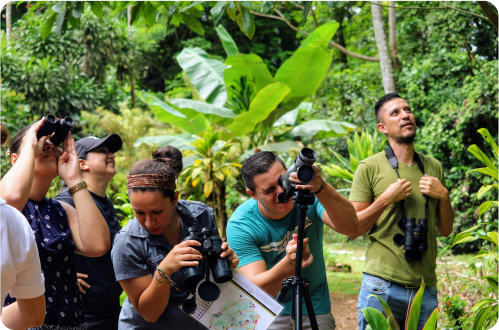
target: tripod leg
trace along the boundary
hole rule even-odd
[[[294,300],[295,324],[295,330],[301,330],[302,328],[302,301],[303,287],[299,284],[298,284],[295,289]]]
[[[276,298],[277,301],[282,302],[282,301],[287,293],[289,291],[290,287],[289,279],[284,279],[281,288]]]
[[[308,313],[309,319],[311,326],[312,330],[319,330],[315,314],[313,307],[312,301],[310,296],[309,287],[310,283],[309,285],[308,280],[306,284],[305,282],[304,293],[304,299],[305,303]]]
[[[290,325],[291,325],[293,330],[295,330],[296,325],[295,302],[295,301],[294,297],[296,288],[293,288],[293,294],[292,307],[290,321]]]

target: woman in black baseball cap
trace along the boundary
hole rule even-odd
[[[12,167],[1,180],[1,196],[10,205],[21,211],[33,230],[36,240],[41,264],[45,279],[45,293],[46,309],[45,320],[42,328],[70,329],[75,330],[86,329],[86,323],[82,308],[81,297],[78,286],[75,265],[75,253],[91,257],[99,257],[109,250],[111,243],[108,226],[88,191],[87,186],[82,176],[74,140],[69,132],[60,149],[49,141],[49,135],[37,139],[37,133],[46,118],[43,119],[22,129],[13,139],[9,149]],[[69,186],[69,193],[77,207],[45,197],[53,180],[59,175]],[[15,303],[14,299],[7,297],[6,304]]]
[[[121,308],[119,299],[123,289],[116,280],[109,250],[106,254],[97,258],[92,258],[76,255],[76,267],[79,285],[82,295],[83,309],[87,322],[88,329],[104,329],[109,330],[118,329],[118,320]],[[120,150],[123,144],[119,135],[112,134],[104,138],[90,137],[83,138],[74,143],[78,152],[80,166],[83,178],[87,183],[90,194],[105,220],[109,229],[111,241],[114,241],[115,234],[121,229],[112,201],[106,195],[107,188],[116,173],[115,166],[115,153]],[[54,198],[58,201],[62,201],[74,206],[73,200],[66,189]]]

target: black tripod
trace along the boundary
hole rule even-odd
[[[314,194],[307,190],[295,191],[292,198],[294,203],[298,204],[299,212],[299,220],[297,246],[295,270],[295,275],[284,280],[280,291],[276,299],[281,302],[289,289],[293,290],[292,312],[291,317],[293,323],[294,321],[293,328],[296,330],[302,330],[302,297],[304,298],[311,326],[313,330],[318,330],[318,327],[309,290],[310,284],[309,280],[301,277],[301,271],[303,244],[303,240],[305,235],[305,223],[308,206],[313,204],[315,200]]]

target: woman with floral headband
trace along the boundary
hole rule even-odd
[[[197,241],[193,240],[182,241],[187,235],[187,228],[197,224],[197,228],[211,227],[214,236],[219,236],[212,208],[201,203],[182,200],[178,199],[179,193],[176,189],[175,181],[182,168],[182,154],[178,149],[171,146],[166,146],[153,152],[153,160],[142,160],[133,165],[128,176],[127,185],[129,197],[135,216],[116,236],[111,254],[116,277],[122,286],[128,297],[123,304],[118,329],[201,329],[205,328],[179,309],[179,305],[187,296],[189,292],[185,284],[185,279],[180,269],[186,266],[196,266],[203,257],[194,247],[202,245]],[[228,258],[232,268],[236,268],[239,260],[227,243],[223,243],[221,258]]]
[[[27,220],[35,236],[43,274],[45,279],[45,295],[46,309],[45,320],[40,329],[78,330],[87,328],[82,306],[75,266],[75,252],[90,257],[98,257],[107,252],[111,245],[110,234],[106,223],[91,197],[82,178],[78,157],[74,142],[69,132],[61,148],[49,141],[49,136],[41,137],[38,141],[37,134],[45,119],[25,127],[13,138],[9,150],[12,167],[0,181],[1,196],[7,203],[21,212]],[[67,184],[76,208],[68,204],[45,197],[53,180],[59,175]],[[5,308],[18,308],[12,298],[7,297],[6,304],[13,303]]]

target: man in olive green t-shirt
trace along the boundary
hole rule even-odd
[[[368,232],[370,243],[366,255],[363,280],[358,302],[358,321],[360,330],[365,330],[367,322],[361,310],[367,307],[373,307],[384,312],[377,298],[366,299],[371,294],[375,294],[387,301],[397,322],[403,327],[405,323],[406,313],[411,299],[417,291],[423,277],[426,286],[417,329],[422,329],[426,321],[438,304],[436,288],[437,279],[435,274],[437,253],[436,239],[437,231],[444,236],[449,236],[453,229],[454,215],[445,183],[445,176],[440,162],[429,156],[418,154],[424,169],[423,174],[416,161],[413,141],[416,135],[415,117],[408,103],[396,93],[389,93],[381,98],[375,105],[378,130],[387,136],[391,148],[398,162],[398,174],[388,161],[386,153],[381,152],[360,162],[355,173],[349,199],[352,203],[359,219],[359,232],[348,237],[353,239]],[[426,196],[428,196],[428,212],[427,219],[428,229],[427,240],[428,248],[426,252],[416,253],[422,259],[409,261],[405,257],[404,244],[398,246],[394,242],[394,234],[406,234],[398,225],[398,221],[402,216],[402,206],[404,210],[404,216],[417,219],[425,218],[425,206]]]

